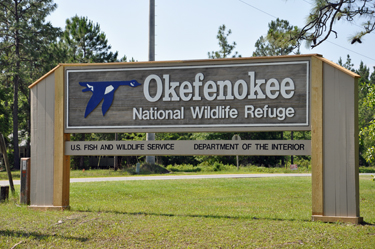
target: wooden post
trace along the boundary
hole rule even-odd
[[[55,97],[54,140],[54,174],[53,207],[55,209],[69,209],[69,199],[70,177],[70,156],[65,156],[65,142],[70,140],[70,134],[64,134],[64,67],[62,66],[55,71]]]
[[[10,186],[11,188],[12,194],[15,194],[15,189],[13,183],[13,181],[10,169],[9,161],[7,155],[5,140],[2,134],[0,132],[0,151],[3,155],[3,156],[8,177]]]
[[[30,205],[30,158],[21,158],[20,169],[21,174],[20,175],[20,204]]]
[[[311,61],[311,112],[312,152],[311,156],[312,172],[312,221],[337,222],[348,222],[357,224],[363,222],[363,218],[359,216],[358,140],[358,118],[357,79],[359,76],[325,59],[314,56]]]
[[[311,142],[312,156],[311,154],[312,176],[312,215],[323,215],[323,154],[324,150],[323,145],[323,62],[316,57],[312,57],[311,60]]]
[[[0,186],[0,202],[5,201],[7,201],[9,197],[9,186]]]

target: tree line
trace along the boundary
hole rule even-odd
[[[0,131],[8,139],[9,156],[12,160],[14,169],[19,169],[20,158],[19,143],[25,140],[28,153],[30,149],[30,95],[28,86],[60,63],[87,63],[128,61],[126,56],[119,57],[118,52],[112,52],[105,33],[100,29],[100,25],[85,17],[74,16],[66,20],[66,24],[63,30],[45,21],[46,17],[58,7],[52,0],[1,0],[0,5]],[[358,15],[365,16],[369,22],[363,25],[364,30],[353,36],[352,43],[361,42],[361,38],[374,30],[374,7],[367,1],[340,0],[333,3],[329,1],[317,1],[311,11],[307,25],[301,29],[292,25],[286,20],[277,19],[269,23],[269,28],[266,35],[261,37],[256,41],[253,56],[271,56],[293,54],[300,54],[299,48],[303,40],[313,47],[320,45],[329,35],[336,34],[329,20],[341,21],[341,19],[352,20]],[[354,69],[349,56],[344,64],[340,58],[338,63],[360,75],[359,100],[360,153],[362,165],[374,164],[375,156],[375,120],[372,106],[375,105],[374,72],[370,75],[370,69],[361,62],[359,69]],[[235,156],[197,156],[193,157],[171,156],[157,157],[158,163],[165,165],[186,163],[191,164],[220,162],[225,163],[235,164]],[[223,25],[219,27],[217,36],[219,51],[208,52],[208,58],[214,59],[218,58],[241,57],[235,49],[237,43],[228,41],[232,30]],[[235,133],[157,133],[155,139],[162,140],[198,139],[213,140],[230,140]],[[242,139],[310,139],[311,135],[307,132],[249,132],[240,134]],[[71,134],[71,140],[145,140],[145,133],[96,134]],[[291,160],[285,157],[252,157],[240,157],[241,164],[272,165],[284,165],[286,160]],[[88,157],[72,157],[72,168],[83,168],[88,167]],[[118,165],[134,165],[142,157],[117,157]],[[309,157],[301,157],[300,160],[309,160]]]

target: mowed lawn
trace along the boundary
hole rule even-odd
[[[18,200],[12,199],[7,203],[0,204],[0,248],[67,248],[293,248],[297,247],[318,248],[375,248],[375,184],[369,176],[360,176],[361,213],[366,223],[362,225],[334,223],[311,222],[311,177],[242,178],[191,180],[171,180],[76,183],[71,184],[70,211],[33,211],[24,206],[18,205]]]

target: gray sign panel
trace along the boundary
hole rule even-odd
[[[108,131],[108,129],[140,131],[144,130],[165,131],[176,128],[182,128],[188,131],[193,131],[198,128],[221,128],[222,132],[227,128],[246,127],[250,129],[254,127],[278,127],[280,131],[284,127],[309,127],[309,61],[289,62],[185,66],[130,68],[71,70],[66,70],[66,130],[84,131],[102,129]]]
[[[65,155],[91,155],[95,156],[100,155],[117,156],[142,155],[186,155],[184,156],[196,155],[272,155],[276,156],[281,155],[311,155],[311,140],[240,140],[236,141],[230,140],[224,140],[214,141],[206,140],[202,141],[198,140],[179,140],[177,141],[72,141],[66,142]]]

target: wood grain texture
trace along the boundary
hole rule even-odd
[[[350,170],[352,170],[352,175],[350,175],[355,181],[355,186],[354,190],[349,190],[349,194],[351,194],[354,198],[355,206],[353,209],[352,206],[353,204],[349,203],[349,209],[351,209],[355,210],[356,216],[360,218],[360,208],[359,175],[359,135],[358,137],[359,131],[359,119],[358,121],[359,115],[358,111],[359,79],[357,78],[355,79],[354,90],[354,95],[355,99],[354,114],[355,117],[354,122],[354,143],[355,147],[354,150],[355,164],[351,166]],[[350,191],[355,191],[354,193]]]
[[[67,130],[71,129],[76,130],[81,127],[85,127],[83,132],[87,132],[87,129],[96,129],[101,128],[106,132],[112,128],[123,128],[125,132],[136,129],[141,133],[146,129],[155,129],[155,131],[169,131],[175,128],[183,127],[189,130],[200,129],[205,127],[226,129],[235,127],[240,129],[246,127],[248,131],[253,127],[263,127],[272,126],[276,130],[282,130],[288,126],[309,128],[308,108],[309,81],[308,74],[308,61],[293,62],[231,65],[223,64],[218,67],[210,65],[195,67],[144,68],[130,69],[126,68],[108,71],[99,70],[93,71],[80,71],[68,70],[68,77],[67,81],[69,98],[67,102],[68,118]],[[92,95],[90,91],[82,92],[83,87],[78,83],[90,82],[117,81],[123,80],[136,80],[143,85],[134,88],[127,86],[120,86],[115,92],[112,105],[107,113],[103,116],[100,103],[85,119],[84,115],[85,110]],[[295,86],[293,98],[284,99],[280,93],[276,99],[247,99],[250,92],[250,78],[247,72],[255,72],[256,80],[263,79],[267,81],[274,78],[280,83],[286,78],[291,78]],[[198,92],[202,100],[176,101],[164,101],[165,83],[163,75],[169,75],[170,81],[182,83],[187,81],[192,85],[198,73],[202,73],[204,78]],[[243,99],[237,99],[233,97],[233,92],[228,94],[228,87],[224,88],[223,95],[232,97],[235,99],[221,100],[217,98],[210,100],[205,98],[204,87],[208,82],[212,82],[216,85],[218,81],[229,80],[233,89],[236,81],[241,79],[245,81],[248,88]],[[213,109],[227,106],[238,111],[238,115],[233,118],[193,118],[192,109],[208,108]],[[144,95],[143,83],[146,77],[154,73],[161,79],[163,87],[162,96],[155,102],[148,101]],[[251,106],[262,109],[266,106],[275,114],[277,108],[294,108],[295,114],[291,117],[281,118],[265,116],[258,118],[245,115],[245,106]],[[148,111],[156,107],[160,111],[177,111],[184,107],[184,115],[182,119],[160,118],[152,119],[135,118],[135,112]],[[153,81],[150,85],[150,95],[154,97],[157,91],[156,85]],[[261,91],[266,95],[266,83],[260,85]],[[180,86],[174,88],[179,96]],[[221,93],[218,86],[217,95]],[[194,89],[192,95],[196,94]]]
[[[70,134],[64,134],[64,71],[64,67],[59,67],[55,72],[55,92],[54,135],[54,167],[53,206],[64,207],[69,207],[69,189],[70,181],[69,183],[70,173],[70,163],[69,156],[65,156],[64,150],[65,148],[65,141],[68,141],[70,137]]]
[[[270,127],[251,127],[251,132],[256,132],[279,131],[311,131],[310,125],[305,127],[288,126]],[[249,127],[227,127],[223,129],[222,127],[216,128],[211,128],[198,127],[193,129],[195,133],[196,132],[249,132]],[[124,129],[115,129],[115,128],[108,131],[104,129],[90,129],[90,133],[120,133],[124,132]],[[177,132],[175,133],[186,132],[186,128],[169,128],[162,130],[158,130],[159,133],[167,132],[170,133]],[[65,129],[65,132],[74,133],[82,133],[82,129],[68,129],[70,130]],[[131,133],[140,132],[140,129],[133,128],[135,129],[126,129],[126,133]],[[151,133],[155,131],[155,129],[147,129],[141,129],[141,132],[149,132]]]
[[[311,157],[312,173],[312,215],[323,215],[323,192],[324,188],[323,183],[323,150],[324,152],[323,143],[323,62],[317,58],[313,57],[311,61],[311,133],[312,153]]]
[[[39,132],[45,132],[46,136],[44,152],[45,163],[45,167],[44,172],[45,172],[44,187],[46,192],[46,196],[48,200],[44,205],[52,205],[53,201],[53,175],[54,169],[53,164],[54,146],[50,146],[54,143],[54,115],[55,109],[54,111],[55,104],[54,106],[55,84],[55,79],[52,74],[51,77],[46,77],[46,90],[44,98],[46,99],[45,118],[45,129]]]

